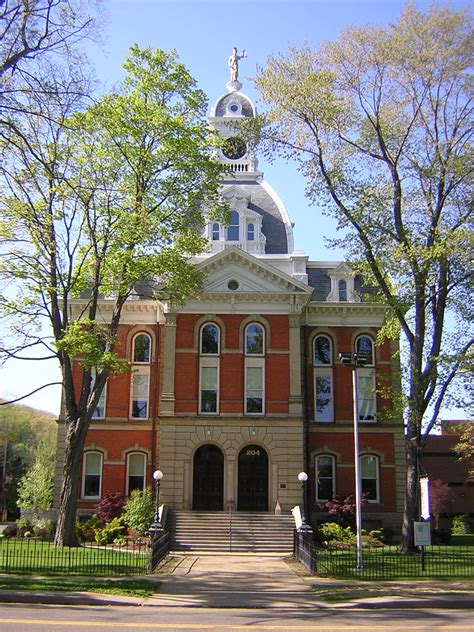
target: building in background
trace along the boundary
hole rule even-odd
[[[312,261],[294,246],[292,225],[284,204],[258,168],[258,160],[238,133],[238,122],[255,116],[255,107],[236,78],[227,84],[227,92],[216,101],[208,121],[225,139],[220,160],[229,168],[222,180],[222,191],[231,212],[229,225],[211,221],[205,228],[210,250],[194,261],[206,275],[201,297],[180,305],[151,299],[137,287],[137,296],[125,305],[119,336],[119,353],[133,364],[132,372],[109,379],[87,437],[82,462],[79,513],[90,515],[100,498],[108,491],[130,492],[151,484],[151,474],[157,466],[165,473],[160,487],[167,504],[174,509],[225,511],[230,505],[238,511],[273,512],[278,503],[284,513],[301,502],[300,470],[309,474],[309,508],[313,521],[327,516],[318,506],[337,495],[342,498],[354,493],[354,469],[352,375],[338,360],[339,352],[366,352],[367,366],[358,370],[358,412],[362,490],[368,501],[363,510],[363,525],[372,528],[384,526],[399,530],[405,486],[403,420],[394,417],[391,402],[379,391],[398,380],[394,341],[374,344],[387,307],[370,301],[370,291],[344,262]],[[60,424],[58,450],[58,486],[59,490],[64,425]],[[310,229],[324,231],[324,225],[319,217]],[[108,305],[104,299],[101,312],[106,316]],[[76,305],[78,315],[84,306],[80,299]]]

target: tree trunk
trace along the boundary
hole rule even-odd
[[[406,481],[405,502],[402,526],[401,539],[399,550],[402,554],[415,551],[414,540],[414,529],[413,524],[418,516],[418,446],[414,441],[406,440]]]
[[[84,444],[89,424],[86,420],[80,418],[70,421],[66,420],[67,429],[65,443],[65,451],[63,469],[63,475],[59,503],[55,538],[54,542],[56,546],[78,546],[78,540],[76,532],[76,525],[77,503],[80,468]]]

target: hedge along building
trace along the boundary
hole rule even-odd
[[[165,473],[160,487],[168,506],[178,509],[223,511],[231,505],[239,511],[272,512],[278,502],[284,512],[301,502],[301,487],[296,475],[304,469],[309,473],[309,507],[313,520],[327,516],[317,505],[336,496],[344,497],[354,492],[354,466],[352,372],[338,363],[339,352],[367,352],[367,367],[358,370],[358,413],[362,491],[368,495],[363,518],[367,526],[398,526],[403,506],[404,480],[404,441],[402,420],[392,420],[389,401],[384,401],[378,389],[381,378],[385,386],[398,378],[393,343],[386,341],[375,347],[375,338],[387,307],[370,302],[362,282],[345,263],[308,261],[308,257],[294,249],[292,225],[283,203],[258,169],[258,160],[238,135],[238,122],[256,115],[254,105],[245,94],[234,70],[226,92],[214,105],[208,121],[225,139],[220,159],[228,168],[222,180],[222,191],[230,210],[229,225],[211,221],[205,228],[210,250],[194,261],[206,274],[200,298],[178,307],[169,302],[148,299],[146,291],[125,304],[118,342],[119,353],[133,365],[130,373],[108,379],[84,447],[78,512],[90,515],[98,501],[109,491],[131,492],[151,484],[153,470],[158,467]],[[59,489],[64,428],[60,423],[58,449],[58,485]],[[107,318],[108,303],[104,301],[101,312]],[[76,313],[84,306],[78,300]]]

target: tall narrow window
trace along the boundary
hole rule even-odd
[[[318,336],[314,339],[313,358],[314,371],[315,413],[315,421],[320,422],[332,422],[334,418],[333,393],[333,375],[332,344],[330,338],[326,336]]]
[[[253,223],[249,223],[247,226],[247,240],[250,241],[254,241],[255,237],[255,228]]]
[[[265,390],[265,331],[263,326],[258,323],[250,323],[245,330],[245,397],[244,412],[247,414],[264,414]]]
[[[215,241],[220,239],[220,227],[218,223],[213,223],[212,228],[212,240]]]
[[[239,215],[237,211],[232,211],[230,215],[230,222],[227,229],[227,241],[239,241],[240,237],[240,228]]]
[[[254,323],[247,326],[245,332],[245,355],[264,355],[264,329],[262,325]]]
[[[83,464],[82,498],[93,499],[100,498],[101,494],[102,465],[103,457],[101,452],[88,451],[84,453]]]
[[[373,455],[364,455],[360,457],[361,487],[361,492],[366,495],[368,502],[376,503],[380,502],[379,465],[379,460],[377,456]]]
[[[99,400],[92,416],[93,419],[101,419],[105,418],[106,394],[106,390],[107,386],[105,385],[99,398]],[[96,369],[92,367],[91,372],[91,390],[95,384],[96,374]]]
[[[374,349],[372,339],[368,336],[362,335],[357,338],[356,343],[356,352],[360,354],[365,354],[367,362],[364,368],[357,368],[357,394],[359,421],[371,422],[375,422],[377,418],[376,413],[376,388],[374,362]]]
[[[200,335],[200,381],[199,412],[206,414],[218,413],[219,407],[219,364],[220,342],[220,329],[215,323],[207,323],[201,328]]]
[[[143,491],[145,487],[146,457],[146,455],[142,453],[129,453],[127,460],[127,494],[130,495],[133,490],[138,490]]]
[[[132,347],[132,365],[131,404],[131,417],[135,419],[147,419],[149,414],[149,390],[150,372],[151,350],[151,337],[147,334],[139,334],[134,337]]]
[[[339,302],[343,302],[347,301],[347,282],[344,280],[339,280],[338,285],[338,290]]]
[[[335,457],[331,455],[323,454],[317,456],[315,461],[316,471],[316,501],[321,502],[332,500],[336,494],[335,481]]]

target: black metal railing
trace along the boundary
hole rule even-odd
[[[150,572],[150,560],[152,556],[148,539],[127,539],[119,544],[99,545],[95,543],[85,543],[78,547],[55,547],[52,542],[33,538],[29,539],[3,538],[0,542],[0,573],[36,573],[48,575],[63,574],[99,575],[104,576],[144,574]]]
[[[162,559],[169,553],[170,545],[170,535],[168,531],[166,531],[151,541],[149,545],[151,552],[149,565],[149,569],[151,572],[154,571]]]
[[[295,532],[294,556],[314,574],[325,577],[376,580],[423,578],[474,578],[474,547],[464,546],[436,546],[424,547],[423,556],[420,552],[400,555],[396,546],[370,547],[363,547],[363,568],[357,568],[357,552],[355,548],[333,546],[329,547],[316,547],[312,541],[312,536]]]

